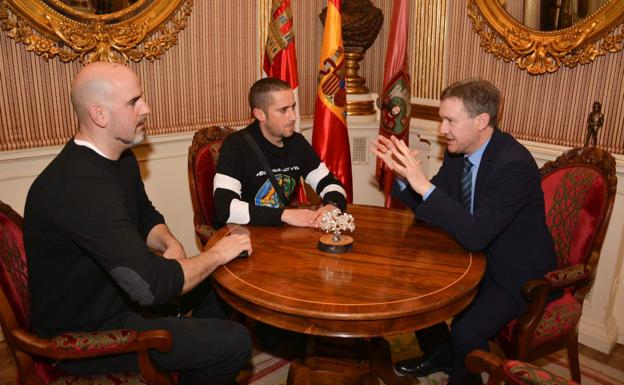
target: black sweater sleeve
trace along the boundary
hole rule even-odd
[[[324,204],[331,204],[339,208],[344,211],[346,208],[346,192],[341,182],[333,175],[324,162],[322,162],[312,147],[302,135],[295,135],[293,138],[293,145],[296,149],[300,157],[300,163],[305,182],[313,188],[319,196]]]
[[[226,138],[221,148],[214,183],[214,198],[216,218],[219,224],[231,223],[242,224],[277,226],[282,224],[281,217],[284,209],[280,207],[257,206],[252,202],[248,202],[243,196],[243,189],[253,190],[256,186],[250,186],[248,182],[251,166],[259,163],[252,150],[244,140],[241,133],[237,133]]]
[[[68,207],[60,212],[59,223],[65,230],[70,238],[103,268],[107,271],[132,300],[142,305],[150,305],[163,303],[181,292],[184,280],[181,267],[178,262],[155,255],[146,245],[145,239],[152,227],[159,223],[164,223],[162,216],[155,210],[147,198],[138,174],[138,166],[134,160],[131,172],[138,179],[134,182],[140,189],[132,194],[124,193],[123,181],[113,177],[107,170],[100,170],[88,176],[77,176],[66,181],[64,193]],[[138,225],[129,213],[137,209]],[[135,195],[136,203],[127,201]]]

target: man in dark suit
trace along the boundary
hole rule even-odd
[[[527,305],[521,295],[521,287],[526,281],[540,277],[548,271],[555,269],[554,245],[545,222],[544,202],[537,165],[528,150],[511,136],[497,129],[497,114],[500,102],[500,92],[489,82],[478,79],[469,79],[451,85],[442,92],[439,113],[442,118],[440,132],[447,139],[447,149],[440,171],[429,181],[426,177],[416,156],[417,152],[395,138],[379,137],[372,149],[398,177],[392,192],[415,212],[417,218],[441,227],[450,233],[462,246],[471,251],[482,251],[486,254],[487,268],[474,301],[461,313],[453,319],[450,334],[445,322],[416,333],[424,353],[422,358],[398,362],[397,369],[401,372],[418,376],[422,376],[441,370],[449,372],[449,385],[466,383],[475,378],[470,376],[464,364],[465,357],[473,349],[488,349],[488,340],[511,320],[518,317]]]

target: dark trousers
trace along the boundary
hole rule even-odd
[[[251,338],[246,328],[238,323],[223,319],[224,314],[217,302],[213,291],[209,291],[204,299],[193,312],[193,317],[165,317],[147,318],[136,314],[124,315],[106,324],[105,329],[135,329],[139,331],[155,329],[165,329],[171,331],[173,338],[173,345],[171,351],[164,353],[152,352],[150,356],[162,367],[171,371],[180,371],[178,385],[211,384],[231,384],[239,371],[247,365],[251,355]],[[86,360],[60,362],[59,367],[69,372],[79,374],[93,374],[111,372],[139,372],[137,354],[129,354]]]
[[[465,365],[465,358],[473,349],[480,349],[488,351],[488,341],[492,338],[511,320],[519,317],[525,309],[525,304],[519,304],[503,289],[498,285],[486,274],[472,303],[452,320],[450,333],[446,323],[440,323],[415,333],[422,351],[426,354],[438,349],[443,349],[441,356],[452,362],[453,370],[449,378],[448,385],[459,385],[464,383],[469,375],[469,372]]]

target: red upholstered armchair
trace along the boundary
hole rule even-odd
[[[493,354],[479,350],[474,350],[467,356],[466,363],[468,369],[475,373],[480,373],[485,372],[489,374],[488,385],[494,385],[503,382],[509,385],[577,385],[577,383],[554,374],[538,367],[522,361],[512,360],[504,360]]]
[[[165,330],[155,330],[138,333],[134,330],[113,330],[84,333],[68,333],[48,339],[40,338],[33,334],[31,324],[27,264],[22,235],[22,217],[1,201],[0,204],[0,323],[17,370],[17,383],[21,385],[66,384],[138,384],[169,385],[173,384],[172,377],[156,365],[149,356],[149,349],[154,349],[160,352],[168,351],[172,345],[171,334]],[[67,375],[49,363],[60,361],[124,353],[137,352],[141,374],[121,373],[112,373],[104,375],[84,376]]]
[[[221,145],[226,136],[234,132],[233,128],[218,126],[211,126],[198,130],[195,134],[188,152],[188,173],[192,204],[194,212],[194,225],[195,231],[202,245],[206,244],[208,240],[214,232],[213,224],[214,212],[213,189],[213,181]]]
[[[518,319],[511,322],[497,337],[497,342],[509,357],[524,361],[531,361],[567,347],[572,380],[580,383],[580,373],[578,353],[578,327],[584,299],[591,287],[611,213],[616,192],[615,159],[608,152],[592,147],[573,148],[552,161],[541,167],[542,183],[545,199],[546,220],[554,240],[558,269],[548,273],[541,279],[528,282],[523,286],[523,295],[528,302],[527,312]],[[563,290],[563,296],[548,304],[548,294]]]

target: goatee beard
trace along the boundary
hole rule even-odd
[[[119,137],[114,138],[119,141],[128,146],[132,147],[137,145],[141,143],[145,138],[145,133],[143,132],[138,132],[133,139],[129,140]]]

